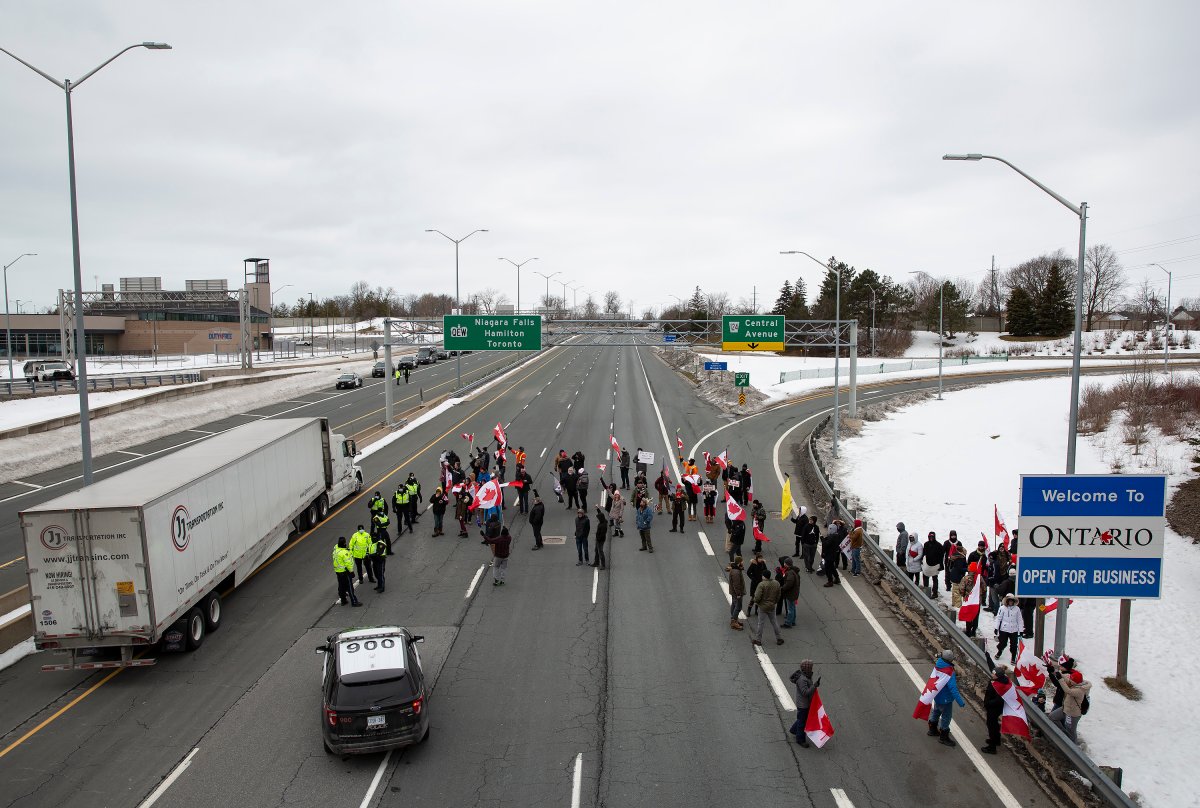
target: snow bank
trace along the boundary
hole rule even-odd
[[[969,551],[983,532],[992,535],[993,505],[998,505],[1010,528],[1016,527],[1020,474],[1064,471],[1069,383],[1066,378],[1013,382],[946,392],[942,402],[930,399],[892,414],[887,420],[865,423],[859,437],[843,437],[840,460],[831,468],[835,479],[866,507],[866,521],[886,547],[894,545],[896,522],[902,521],[923,540],[931,529],[942,540],[952,528]],[[1136,601],[1132,611],[1129,678],[1144,694],[1143,700],[1133,703],[1105,686],[1103,678],[1115,675],[1119,600],[1078,600],[1071,606],[1067,648],[1093,686],[1091,710],[1080,724],[1080,737],[1096,762],[1124,767],[1125,789],[1142,793],[1150,806],[1193,805],[1200,782],[1191,742],[1200,719],[1200,708],[1190,694],[1190,677],[1200,657],[1191,622],[1200,611],[1200,548],[1167,527],[1162,599]],[[1192,475],[1189,469],[1194,447],[1159,436],[1136,458],[1122,442],[1119,417],[1103,435],[1080,437],[1077,448],[1078,473],[1108,473],[1119,460],[1127,473],[1167,473],[1171,492]],[[991,615],[984,613],[979,632],[991,638]],[[1054,620],[1047,619],[1047,635],[1053,638]]]

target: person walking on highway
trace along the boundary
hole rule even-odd
[[[841,554],[840,544],[841,540],[837,521],[828,524],[826,536],[822,540],[822,567],[827,580],[823,587],[829,588],[841,583],[838,567],[838,558]]]
[[[408,491],[407,486],[402,483],[397,488],[393,498],[394,511],[397,516],[397,538],[403,535],[405,528],[405,522],[411,533],[412,527],[411,520],[409,516],[409,505],[410,495]]]
[[[608,520],[605,512],[602,506],[596,504],[595,509],[597,523],[594,537],[595,541],[595,561],[590,565],[599,569],[606,569],[606,558],[604,549],[607,538],[608,526]]]
[[[762,646],[763,625],[764,621],[770,624],[776,637],[776,645],[784,644],[779,625],[775,615],[775,609],[780,597],[780,584],[770,576],[761,581],[756,590],[753,599],[757,611],[755,623],[752,629],[752,644],[756,646]]]
[[[796,719],[790,730],[801,747],[810,747],[805,729],[812,697],[820,683],[820,677],[813,681],[813,672],[814,664],[812,660],[806,659],[800,663],[800,667],[791,675],[790,680],[796,687],[796,697],[795,701],[797,710]]]
[[[455,505],[455,517],[459,523],[459,529],[458,538],[463,538],[468,537],[467,521],[470,515],[469,507],[471,500],[469,493],[464,489],[457,494]]]
[[[734,630],[744,630],[744,625],[739,619],[742,608],[746,582],[743,570],[743,558],[739,555],[734,557],[730,565],[726,568],[730,598],[730,627]]]
[[[865,533],[863,528],[862,519],[854,519],[854,528],[849,532],[851,561],[851,574],[856,577],[860,575],[862,568],[861,555],[865,540]]]
[[[642,498],[637,505],[636,524],[641,540],[642,545],[639,551],[646,551],[654,553],[651,536],[651,528],[654,514],[649,504],[648,498]]]
[[[657,503],[655,509],[656,513],[665,513],[664,507],[669,509],[672,488],[670,480],[664,468],[655,481],[654,486],[657,496]]]
[[[586,513],[582,508],[578,508],[576,512],[575,529],[575,538],[578,560],[576,566],[580,566],[590,562],[589,545],[590,521]]]
[[[1005,703],[1002,695],[991,683],[995,683],[1002,686],[1009,683],[1006,665],[998,663],[994,666],[992,680],[986,688],[983,703],[986,715],[986,725],[988,732],[988,741],[986,745],[981,747],[981,751],[988,754],[996,754],[1001,742],[1001,720]]]
[[[498,534],[492,537],[485,537],[485,542],[491,546],[493,557],[492,565],[493,571],[493,586],[504,586],[511,546],[511,536],[507,526],[502,526]]]
[[[625,535],[623,530],[624,512],[626,505],[626,501],[614,483],[611,488],[609,518],[612,525],[613,537],[622,537]]]
[[[412,525],[419,521],[419,505],[421,498],[421,486],[414,472],[410,471],[404,485],[409,496],[409,512],[406,517],[410,530]]]
[[[542,527],[544,522],[545,506],[536,490],[533,493],[534,499],[534,503],[529,512],[528,519],[529,524],[532,529],[534,540],[533,550],[539,550],[543,548],[542,533]]]
[[[399,367],[396,367],[394,374],[394,378],[396,386],[400,386],[401,375],[401,371]]]
[[[621,489],[630,489],[629,473],[631,458],[627,448],[623,447],[620,452],[619,463],[621,478]]]
[[[340,537],[332,553],[333,567],[338,585],[338,596],[342,605],[349,603],[353,606],[362,606],[355,595],[353,582],[355,562],[345,537]]]
[[[783,567],[783,577],[780,594],[784,608],[784,615],[783,628],[790,628],[796,626],[796,609],[800,586],[800,577],[792,558],[786,556],[780,560]]]
[[[671,528],[668,532],[683,532],[686,517],[687,503],[687,498],[682,485],[677,485],[675,491],[670,500],[670,508],[672,517]]]
[[[429,497],[430,509],[433,514],[434,523],[432,536],[436,537],[444,535],[443,525],[444,521],[444,516],[449,503],[449,499],[441,486],[438,486],[433,494]]]
[[[406,386],[410,380],[410,369],[406,366],[403,373],[404,379]]]
[[[352,535],[347,546],[353,559],[353,565],[357,571],[358,582],[362,583],[365,574],[370,581],[374,582],[373,570],[365,560],[372,540],[371,534],[365,530],[364,526],[360,524],[357,531]]]
[[[935,662],[935,669],[939,674],[948,675],[948,679],[935,696],[928,721],[928,736],[939,736],[939,743],[952,747],[958,745],[950,737],[950,726],[955,701],[961,708],[966,705],[959,692],[954,667],[955,655],[952,648],[943,650]]]
[[[374,573],[376,584],[375,591],[382,594],[385,590],[385,577],[386,559],[391,553],[391,543],[386,530],[379,533],[370,544],[368,555],[368,560]]]
[[[750,586],[750,601],[747,611],[748,616],[752,616],[757,610],[755,603],[755,597],[758,587],[763,580],[770,577],[770,569],[762,556],[761,552],[756,552],[746,571]]]
[[[388,509],[387,503],[382,496],[380,491],[376,491],[374,495],[368,500],[368,506],[371,517],[378,513],[387,513]]]
[[[729,539],[730,544],[729,555],[731,559],[735,555],[742,554],[742,549],[745,539],[745,524],[744,520],[731,520]]]

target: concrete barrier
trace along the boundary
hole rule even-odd
[[[29,603],[29,591],[28,584],[0,595],[0,615],[6,614]]]

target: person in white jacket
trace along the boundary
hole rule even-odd
[[[911,579],[920,587],[920,576],[922,569],[922,547],[918,542],[915,530],[909,533],[907,549],[904,556],[905,564],[905,569]]]
[[[1012,662],[1016,662],[1018,650],[1018,638],[1024,631],[1025,627],[1022,613],[1015,595],[1008,593],[999,609],[995,621],[995,629],[998,643],[997,652],[997,660],[1001,656],[1006,645],[1009,646]]]

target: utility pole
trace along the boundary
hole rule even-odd
[[[998,331],[1003,332],[1003,303],[1000,296],[998,284],[997,273],[995,266],[995,258],[994,254],[991,258],[990,282],[991,288],[990,295],[992,304],[995,308],[998,320]]]

